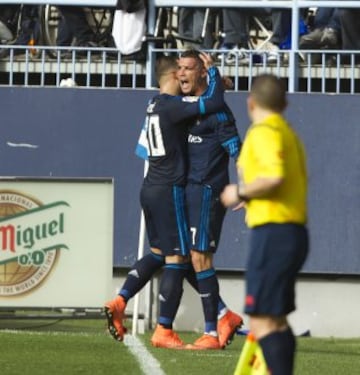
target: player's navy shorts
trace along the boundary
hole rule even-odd
[[[308,236],[306,226],[295,224],[278,224],[271,223],[252,228],[250,232],[250,246],[246,274],[246,290],[245,313],[250,314],[260,314],[276,316],[281,316],[286,315],[295,309],[295,282],[297,275],[305,260],[308,252]]]
[[[177,255],[181,255],[185,256],[189,255],[188,228],[185,211],[185,206],[184,187],[176,186],[157,185],[145,184],[141,188],[140,199],[141,204],[144,214],[148,238],[150,246],[161,250],[164,256]]]
[[[195,250],[215,252],[217,248],[219,241],[223,222],[226,211],[219,198],[219,194],[213,192],[212,188],[208,185],[194,184],[189,183],[186,187],[186,202],[188,215],[188,219],[190,231],[190,248]]]

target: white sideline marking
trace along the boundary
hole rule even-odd
[[[125,345],[135,357],[139,364],[144,375],[166,375],[164,371],[161,368],[160,364],[151,354],[142,343],[136,336],[129,335],[125,335],[123,341]],[[42,332],[32,331],[22,331],[10,329],[5,329],[0,331],[2,332],[16,334],[36,335],[61,336],[93,336],[95,335],[102,336],[101,334],[80,332],[52,332],[46,331]]]
[[[160,364],[150,353],[142,343],[136,336],[128,335],[124,335],[124,343],[135,357],[139,363],[144,375],[166,375],[161,368]]]
[[[2,332],[14,334],[29,335],[45,336],[43,335],[52,336],[90,336],[103,336],[102,334],[96,333],[76,332],[67,332],[57,331],[53,332],[49,331],[30,331],[32,330],[27,331],[14,329],[1,329],[0,333]]]

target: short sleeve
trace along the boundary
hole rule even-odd
[[[265,126],[258,126],[253,129],[250,134],[251,148],[258,168],[257,173],[258,176],[267,177],[284,177],[284,154],[282,133],[277,129],[273,127],[264,125]]]

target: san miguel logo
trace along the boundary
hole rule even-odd
[[[48,204],[43,204],[37,199],[12,190],[0,190],[0,297],[17,296],[28,292],[40,285],[51,272],[59,256],[60,250],[69,248],[64,244],[65,230],[65,210],[69,206],[67,202],[59,201]]]

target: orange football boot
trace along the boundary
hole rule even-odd
[[[228,310],[224,316],[218,321],[217,327],[219,338],[219,342],[221,347],[225,347],[225,346],[230,344],[233,338],[233,337],[239,327],[240,328],[243,324],[243,318],[239,315],[235,313],[230,310]]]
[[[190,344],[186,345],[185,349],[194,350],[217,350],[222,349],[221,344],[220,346],[219,338],[205,333],[192,344]]]
[[[109,332],[114,339],[118,341],[123,341],[125,332],[126,333],[127,329],[123,326],[124,313],[126,306],[125,300],[121,296],[117,296],[117,297],[110,301],[106,303],[104,309],[106,317],[107,317],[108,329]]]
[[[185,346],[184,342],[181,340],[177,333],[170,329],[165,328],[158,324],[155,330],[151,339],[151,342],[154,347],[174,349],[183,349]]]

